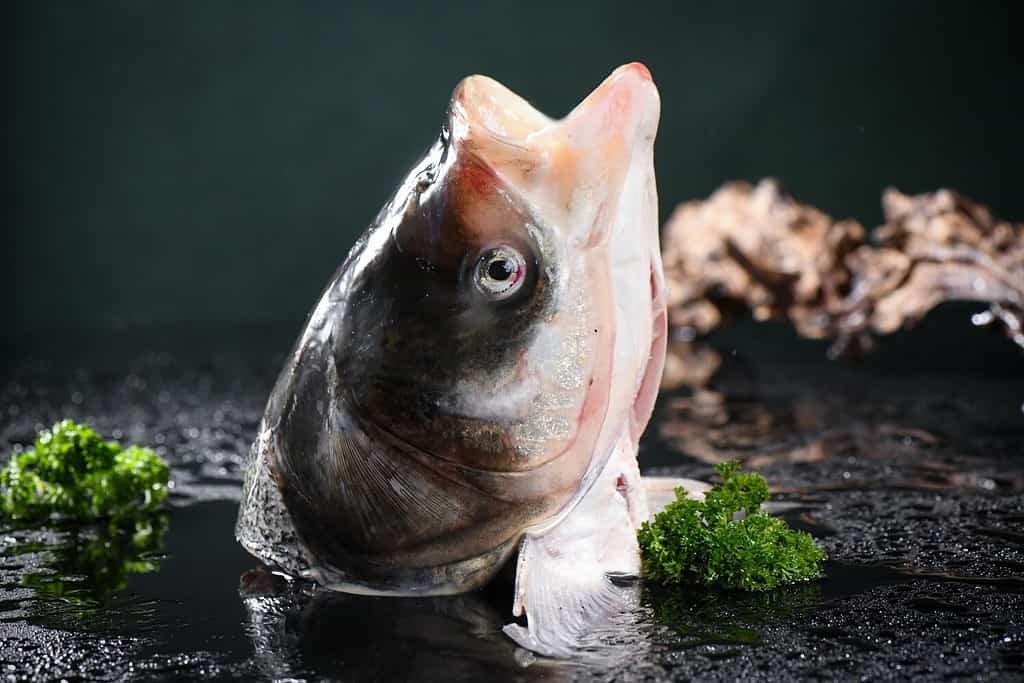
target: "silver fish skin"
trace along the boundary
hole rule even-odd
[[[651,513],[636,459],[638,442],[652,412],[664,360],[666,335],[665,292],[660,255],[653,147],[661,105],[648,69],[635,62],[618,68],[563,119],[553,121],[493,79],[472,75],[455,88],[439,139],[407,175],[319,297],[269,399],[247,472],[236,537],[255,557],[287,573],[350,593],[413,596],[460,594],[482,586],[512,561],[516,569],[514,614],[527,620],[504,629],[518,644],[542,655],[572,656],[600,621],[632,609],[636,591],[621,588],[622,578],[640,574],[636,528]]]

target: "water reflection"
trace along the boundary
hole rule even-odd
[[[766,625],[800,619],[802,613],[812,610],[820,604],[822,597],[820,584],[815,582],[788,586],[765,592],[748,593],[711,590],[687,590],[677,586],[669,587],[654,585],[644,586],[643,603],[650,611],[655,621],[673,631],[679,638],[677,648],[686,649],[706,644],[743,645],[754,645],[761,642],[761,631]]]
[[[770,472],[775,494],[803,495],[832,491],[878,489],[933,492],[975,490],[983,492],[1012,493],[1024,491],[1024,476],[1018,468],[1000,467],[999,457],[1015,456],[1015,435],[1004,426],[1002,440],[988,423],[999,423],[1001,413],[990,414],[953,394],[929,393],[925,402],[918,395],[886,397],[882,389],[862,387],[844,387],[837,377],[821,378],[793,373],[768,378],[755,376],[739,357],[726,358],[705,344],[674,342],[668,348],[669,361],[658,413],[651,426],[662,448],[648,449],[641,466],[683,468],[678,474],[700,478],[711,474],[709,465],[737,459],[747,468]],[[988,428],[992,435],[975,456],[964,450],[967,439]]]
[[[500,629],[506,621],[497,592],[479,592],[461,596],[430,598],[404,598],[368,597],[316,590],[300,584],[285,584],[282,579],[269,577],[263,570],[255,570],[244,576],[242,597],[248,616],[248,632],[255,650],[255,663],[261,674],[271,677],[335,676],[350,680],[413,680],[422,678],[452,680],[570,680],[579,668],[574,664],[537,658],[516,646]]]
[[[5,559],[42,554],[41,561],[30,560],[22,578],[22,584],[33,589],[42,597],[56,598],[80,608],[89,608],[106,602],[115,593],[125,588],[130,574],[150,573],[158,569],[159,555],[168,526],[168,515],[164,511],[138,517],[81,526],[73,525],[47,533],[36,531],[25,537],[11,536],[13,542],[2,551]]]

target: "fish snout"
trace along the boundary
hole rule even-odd
[[[628,155],[634,146],[644,142],[653,143],[660,114],[660,97],[649,69],[641,63],[634,62],[619,67],[570,113],[566,121],[580,142],[597,143],[596,149],[607,148],[613,139],[621,137],[625,147],[614,151]]]

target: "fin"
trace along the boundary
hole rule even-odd
[[[600,640],[602,634],[620,626],[624,620],[629,620],[638,604],[640,559],[636,535],[637,524],[646,517],[646,503],[633,449],[629,449],[629,436],[624,434],[597,481],[571,512],[553,527],[534,533],[528,532],[522,541],[516,570],[514,616],[526,615],[528,625],[507,624],[503,631],[524,649],[551,657],[568,658]]]
[[[688,497],[697,500],[703,499],[704,493],[712,488],[710,484],[696,480],[683,478],[657,477],[643,477],[642,481],[647,499],[649,513],[647,517],[648,520],[662,510],[670,503],[676,500],[676,488],[681,487],[686,491]]]

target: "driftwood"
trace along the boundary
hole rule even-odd
[[[853,220],[835,221],[829,216],[788,196],[776,181],[768,179],[753,186],[742,182],[728,183],[706,200],[682,203],[669,218],[663,237],[663,258],[669,290],[669,322],[676,329],[675,338],[688,342],[718,327],[733,313],[747,309],[759,320],[782,319],[791,321],[801,336],[833,339],[832,354],[872,349],[873,338],[912,324],[941,302],[959,300],[988,303],[988,310],[973,317],[974,324],[998,324],[1016,344],[1024,348],[1024,226],[994,219],[988,210],[947,189],[911,197],[889,188],[882,197],[885,224],[874,231],[870,244],[864,226]]]

